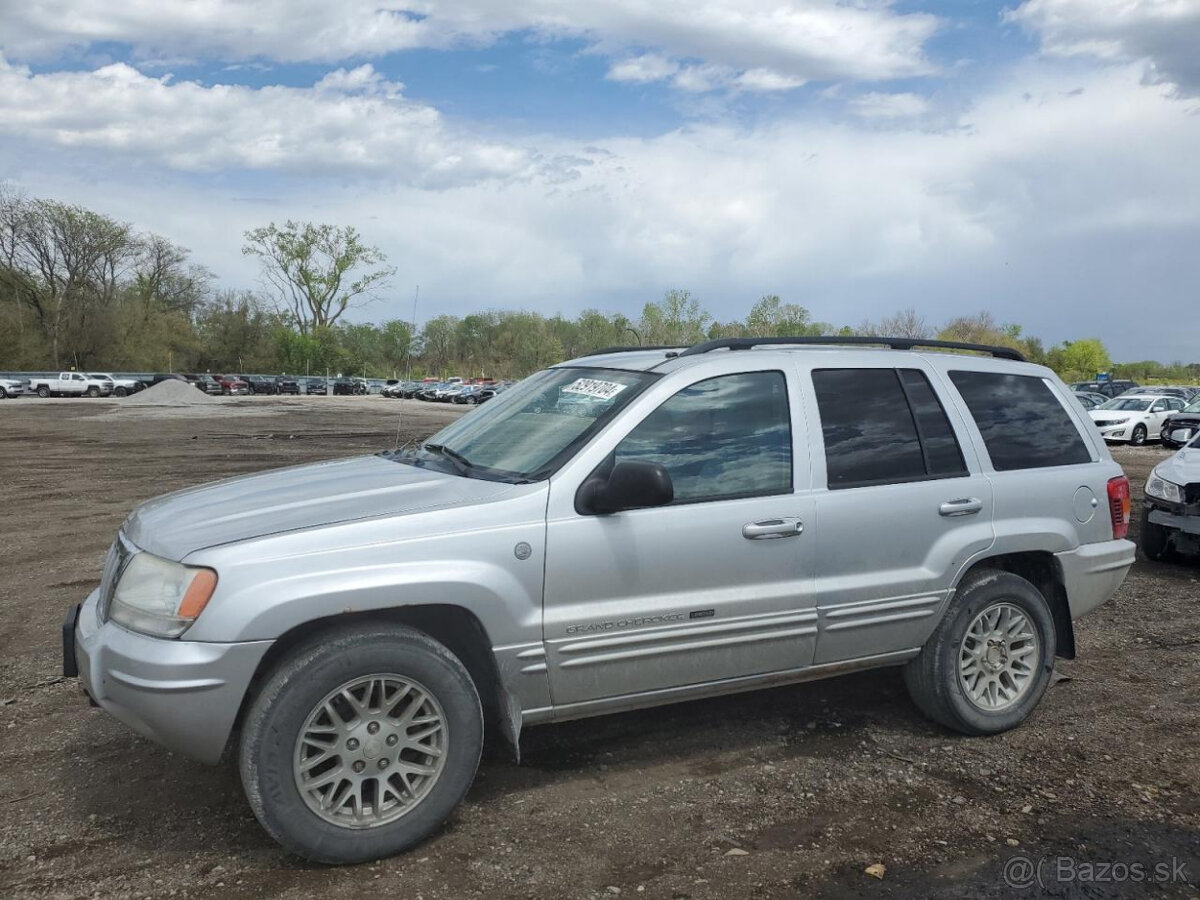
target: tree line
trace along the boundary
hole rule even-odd
[[[0,370],[82,369],[126,371],[340,373],[380,377],[428,376],[519,377],[555,362],[609,346],[690,344],[713,338],[745,336],[854,335],[945,339],[1014,347],[1069,380],[1087,380],[1100,370],[1139,380],[1200,381],[1200,364],[1141,362],[1114,366],[1101,341],[1091,337],[1047,347],[1016,324],[1002,323],[986,311],[934,325],[910,308],[882,320],[843,324],[814,321],[808,309],[770,294],[752,303],[744,319],[718,320],[685,288],[646,303],[637,318],[590,308],[572,318],[519,310],[484,310],[464,316],[435,315],[416,330],[400,318],[371,324],[347,321],[346,313],[379,297],[396,273],[380,250],[365,243],[355,229],[308,223],[272,224],[247,232],[242,252],[260,261],[263,277],[261,290],[219,288],[212,273],[167,237],[141,232],[109,216],[55,200],[29,198],[0,186]]]

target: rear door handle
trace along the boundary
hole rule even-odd
[[[779,539],[798,535],[803,532],[803,526],[799,518],[779,518],[744,524],[742,531],[743,537],[752,540]]]
[[[962,498],[942,503],[939,507],[939,514],[944,517],[951,517],[973,515],[979,513],[983,508],[983,502],[976,498]]]

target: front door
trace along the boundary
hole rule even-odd
[[[592,449],[588,468],[552,483],[547,536],[544,627],[553,701],[558,706],[799,668],[811,663],[817,632],[811,592],[812,554],[804,525],[811,511],[806,443],[794,440],[795,375],[777,370],[732,373],[648,392],[627,415],[631,425],[602,439],[605,445]],[[601,515],[579,514],[572,498],[591,468],[633,460],[660,463],[671,476],[676,499],[667,506]]]

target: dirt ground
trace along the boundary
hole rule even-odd
[[[465,805],[442,832],[408,855],[340,870],[305,864],[281,852],[255,823],[231,765],[205,767],[153,746],[86,702],[74,680],[61,680],[59,625],[68,607],[93,589],[114,531],[135,504],[156,494],[221,477],[300,462],[371,452],[429,433],[459,411],[447,407],[370,398],[240,398],[182,416],[118,409],[118,401],[23,400],[0,403],[0,810],[0,897],[227,897],[336,898],[581,897],[726,898],[739,897],[1037,897],[1017,857],[1039,864],[1047,894],[1068,897],[1199,896],[1200,862],[1200,564],[1138,562],[1115,600],[1077,624],[1078,660],[1064,661],[1036,716],[1022,728],[991,740],[959,737],[924,720],[907,699],[897,669],[525,731],[520,767],[498,747],[489,750]],[[1147,448],[1115,452],[1134,486],[1136,512],[1147,472],[1166,453]],[[864,872],[875,863],[884,866],[882,881]]]

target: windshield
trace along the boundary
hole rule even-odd
[[[514,480],[534,480],[549,475],[574,448],[581,444],[657,377],[648,373],[594,368],[561,368],[542,371],[522,381],[496,399],[438,432],[422,445],[422,453],[430,457],[446,456],[459,464],[451,468],[463,474]]]
[[[1183,411],[1189,413],[1196,413],[1200,412],[1200,396],[1187,405]]]
[[[1138,411],[1144,411],[1148,409],[1152,401],[1148,399],[1125,397],[1111,400],[1101,405],[1098,409],[1109,410]]]

